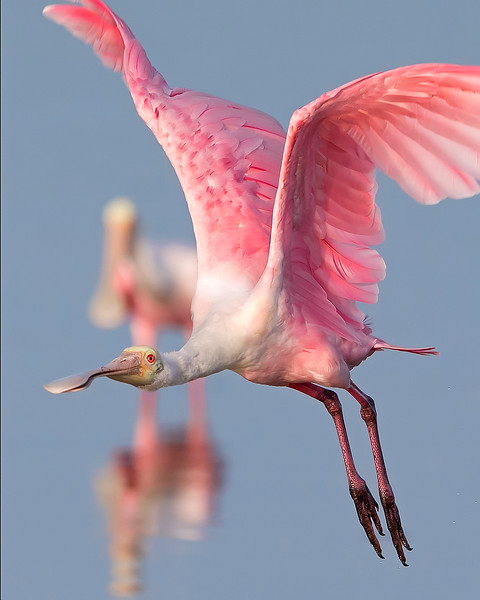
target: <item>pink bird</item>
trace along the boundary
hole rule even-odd
[[[117,327],[129,318],[132,342],[135,346],[156,344],[159,332],[168,328],[180,328],[188,340],[192,330],[191,309],[192,298],[195,291],[197,274],[197,260],[194,248],[179,244],[159,245],[139,236],[138,217],[134,204],[128,198],[116,198],[108,203],[103,213],[104,235],[102,265],[99,283],[89,306],[89,315],[92,322],[103,329]],[[135,431],[135,439],[143,445],[147,439],[151,445],[156,441],[157,396],[153,393],[142,389],[139,400],[139,411]],[[205,409],[206,397],[204,379],[199,379],[188,383],[189,409],[192,414]]]
[[[208,433],[204,378],[188,383],[188,421],[185,429],[166,431],[157,425],[157,394],[141,389],[139,400],[139,413],[135,428],[132,448],[115,452],[115,460],[97,479],[97,489],[107,514],[111,539],[110,549],[113,576],[111,590],[115,595],[129,596],[140,591],[139,570],[144,537],[155,533],[162,524],[162,535],[191,540],[202,539],[206,525],[211,521],[214,512],[216,495],[221,482],[221,461]],[[159,332],[168,328],[180,328],[188,339],[192,330],[191,303],[196,284],[197,270],[196,254],[193,248],[180,244],[155,244],[139,235],[138,215],[134,204],[127,198],[115,198],[107,204],[103,212],[104,234],[102,264],[99,282],[89,306],[89,317],[97,327],[113,329],[129,318],[133,344],[155,344]]]
[[[104,237],[101,272],[97,288],[90,302],[88,311],[92,323],[101,328],[116,328],[129,318],[133,344],[154,345],[159,331],[168,328],[180,328],[188,339],[192,328],[191,305],[197,278],[197,260],[194,248],[180,243],[162,244],[154,243],[139,235],[138,215],[134,203],[127,198],[119,197],[109,201],[103,212]]]
[[[164,149],[178,175],[188,203],[197,242],[198,282],[193,304],[193,333],[180,351],[163,354],[152,348],[129,348],[105,367],[49,384],[46,389],[55,393],[84,389],[95,377],[104,376],[149,389],[178,385],[228,368],[255,383],[291,387],[323,402],[334,420],[345,464],[349,487],[361,523],[378,556],[383,556],[374,528],[382,535],[376,502],[354,464],[337,393],[325,388],[345,388],[360,404],[362,417],[368,428],[386,522],[400,561],[406,565],[404,548],[411,550],[404,533],[380,445],[374,401],[352,382],[351,370],[377,351],[393,349],[424,355],[435,354],[434,348],[403,348],[375,337],[355,302],[375,303],[386,266],[374,246],[384,239],[380,213],[375,202],[375,169],[380,168],[418,202],[433,205],[446,197],[465,198],[480,192],[480,67],[443,64],[414,65],[364,77],[323,95],[293,113],[287,134],[276,120],[262,112],[199,92],[171,87],[149,62],[145,52],[127,25],[100,0],[83,0],[83,7],[60,5],[45,7],[44,14],[90,44],[106,66],[121,72],[140,115]]]

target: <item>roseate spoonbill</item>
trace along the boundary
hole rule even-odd
[[[220,483],[220,462],[209,435],[206,420],[206,402],[204,380],[200,379],[188,383],[189,414],[187,426],[179,431],[163,431],[156,422],[157,393],[141,390],[139,401],[139,415],[136,423],[132,448],[116,452],[112,464],[97,478],[96,487],[108,518],[111,541],[112,577],[111,592],[120,596],[129,596],[140,591],[139,566],[144,538],[155,533],[162,524],[162,535],[191,540],[200,539],[213,513],[215,496]],[[191,303],[196,284],[196,254],[193,248],[179,244],[159,245],[140,236],[137,211],[133,202],[126,198],[115,198],[107,204],[103,213],[104,235],[102,264],[99,282],[89,306],[90,320],[100,328],[114,328],[129,318],[133,344],[155,344],[158,332],[170,327],[181,328],[187,339],[192,331]],[[169,522],[170,528],[166,531],[164,522]]]
[[[103,214],[104,236],[101,272],[97,288],[90,302],[88,313],[93,324],[101,328],[115,328],[129,318],[133,343],[155,345],[158,331],[167,328],[180,328],[188,339],[192,330],[191,305],[197,278],[197,262],[194,248],[180,243],[162,244],[152,242],[139,235],[138,215],[134,203],[127,198],[119,197],[110,201],[105,208]]]
[[[100,279],[89,306],[90,320],[99,327],[108,328],[119,326],[128,316],[133,345],[145,344],[152,345],[156,343],[159,332],[167,328],[181,328],[187,340],[192,330],[191,305],[196,285],[197,263],[195,249],[181,244],[155,244],[140,236],[137,211],[132,201],[121,196],[109,202],[103,211],[104,238]],[[141,390],[139,401],[139,412],[135,430],[139,440],[154,438],[157,403],[156,393]],[[204,379],[199,379],[188,383],[188,398],[190,411],[196,411],[195,404],[202,406],[206,403]]]
[[[409,348],[394,346],[374,336],[356,302],[375,302],[385,270],[383,258],[371,247],[384,239],[376,198],[375,168],[380,168],[421,204],[435,204],[446,197],[463,198],[480,192],[480,67],[443,64],[414,65],[366,76],[326,93],[293,113],[287,134],[276,120],[261,112],[199,92],[169,87],[163,76],[154,69],[129,27],[100,0],[83,0],[83,7],[60,5],[46,6],[44,14],[90,44],[106,66],[121,71],[139,114],[159,141],[177,172],[188,203],[197,242],[198,280],[193,306],[193,333],[181,351],[163,354],[152,348],[130,347],[107,366],[45,386],[54,393],[84,389],[93,378],[102,375],[148,389],[179,384],[229,368],[255,383],[289,386],[323,402],[335,423],[345,464],[350,491],[362,526],[380,558],[382,554],[373,526],[382,533],[375,500],[355,468],[337,394],[327,388],[345,388],[358,402],[370,436],[381,501],[394,545],[402,564],[406,564],[403,547],[409,549],[385,466],[378,433],[375,403],[351,381],[351,369],[377,351],[393,349],[424,355],[435,354],[434,348]]]

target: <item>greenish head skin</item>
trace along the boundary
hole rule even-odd
[[[154,383],[158,375],[164,368],[160,353],[154,348],[147,346],[133,346],[127,348],[116,358],[106,365],[96,369],[54,381],[44,386],[46,390],[55,394],[79,391],[87,388],[95,378],[105,376],[114,380],[141,388],[147,388]]]
[[[133,346],[124,349],[120,356],[104,367],[104,369],[112,369],[112,373],[105,375],[111,379],[142,388],[153,384],[157,375],[164,367],[159,352],[154,348],[146,346]]]

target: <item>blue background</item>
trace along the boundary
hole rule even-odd
[[[399,345],[435,345],[442,353],[437,359],[381,352],[355,371],[354,382],[376,399],[385,455],[407,536],[413,547],[407,570],[399,562],[388,538],[381,540],[386,560],[378,560],[356,519],[331,418],[322,406],[292,391],[255,386],[228,372],[208,380],[210,430],[225,460],[226,478],[215,521],[204,543],[151,541],[144,559],[144,598],[322,598],[391,599],[473,597],[478,589],[479,488],[478,467],[480,406],[478,400],[480,274],[479,197],[423,208],[380,174],[378,198],[388,239],[380,248],[389,268],[378,305],[366,307],[377,335]],[[86,306],[97,279],[101,246],[101,210],[113,195],[130,195],[139,205],[145,232],[158,239],[194,241],[188,214],[176,176],[152,134],[140,120],[119,74],[106,70],[88,48],[42,16],[43,1],[2,2],[3,58],[3,314],[2,318],[3,416],[3,596],[4,600],[108,598],[109,565],[104,522],[92,490],[94,476],[116,447],[129,444],[136,412],[137,390],[104,380],[80,395],[52,396],[40,386],[53,378],[106,363],[129,343],[128,327],[108,332],[96,330],[86,318]],[[479,63],[480,4],[473,0],[337,2],[252,0],[150,1],[111,0],[112,8],[128,23],[170,85],[202,90],[268,111],[286,126],[293,110],[334,87],[368,73],[418,62]],[[355,401],[342,392],[346,421],[358,467],[376,495],[376,484],[367,435]],[[161,422],[182,423],[187,412],[184,389],[162,390]],[[178,348],[181,338],[166,334],[160,343],[163,350]]]

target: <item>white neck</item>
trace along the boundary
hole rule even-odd
[[[219,347],[211,347],[211,344],[202,343],[200,339],[192,337],[188,341],[183,348],[178,351],[160,354],[164,367],[162,371],[158,374],[153,384],[146,389],[153,390],[151,391],[164,387],[179,385],[204,377],[231,367],[232,363],[225,354],[221,352]]]

